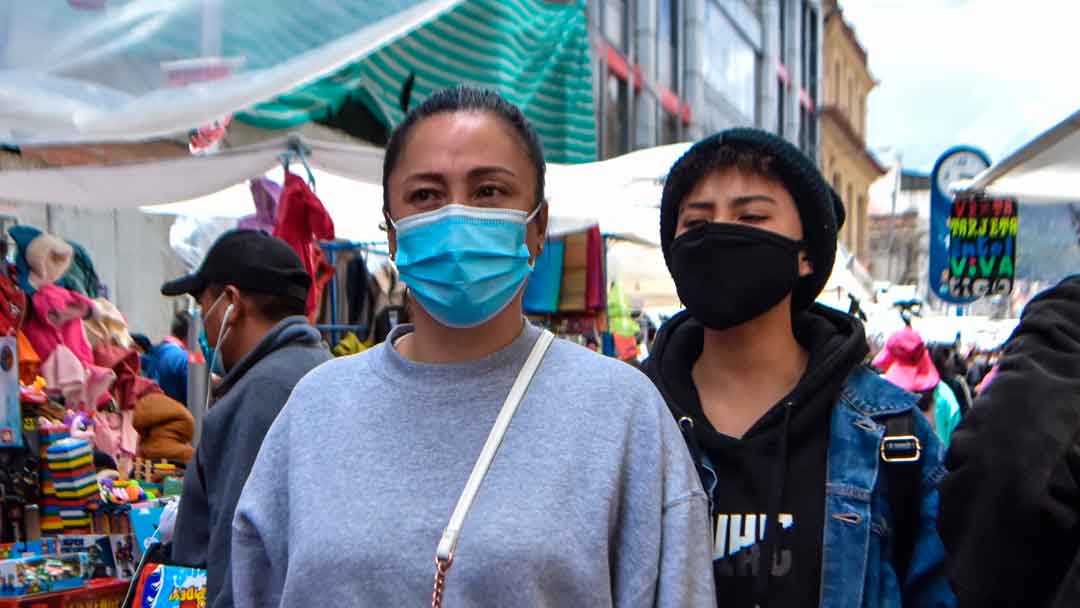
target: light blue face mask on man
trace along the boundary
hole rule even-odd
[[[531,271],[530,252],[526,243],[526,227],[538,214],[542,204],[530,214],[516,210],[480,208],[452,203],[434,211],[416,215],[391,224],[396,228],[397,242],[396,265],[404,282],[422,307],[438,322],[449,327],[460,328],[476,327],[492,319],[505,309],[521,289]]]

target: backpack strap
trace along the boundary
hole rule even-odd
[[[886,431],[882,441],[880,453],[888,483],[887,499],[891,508],[893,536],[892,551],[892,562],[902,588],[907,575],[914,548],[919,522],[919,485],[921,469],[922,446],[914,431],[914,415],[920,415],[913,409],[884,419]]]

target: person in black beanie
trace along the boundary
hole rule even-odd
[[[869,351],[862,324],[850,315],[813,303],[829,279],[837,247],[837,234],[845,219],[842,202],[809,159],[787,141],[758,129],[730,129],[700,141],[672,166],[664,187],[661,211],[661,241],[665,258],[685,310],[663,325],[644,369],[663,393],[685,437],[711,501],[717,600],[723,606],[955,606],[943,569],[944,551],[935,527],[938,504],[937,483],[944,474],[944,449],[926,420],[915,412],[917,398],[888,383],[863,364]]]

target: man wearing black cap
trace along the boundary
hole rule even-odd
[[[266,434],[297,382],[308,372],[330,358],[316,329],[309,325],[305,316],[307,296],[311,281],[296,253],[285,243],[260,231],[238,230],[223,235],[208,252],[201,267],[195,273],[161,286],[164,296],[193,295],[204,312],[205,337],[212,350],[207,362],[213,369],[219,360],[225,376],[213,391],[213,403],[204,421],[201,436],[193,461],[188,465],[176,524],[172,557],[178,563],[207,568],[207,606],[218,608],[233,606],[229,563],[235,506]]]
[[[814,303],[831,273],[845,210],[809,158],[781,138],[753,129],[732,129],[698,142],[672,167],[664,187],[661,212],[661,240],[665,258],[686,311],[672,318],[660,331],[645,370],[661,390],[684,434],[712,504],[715,572],[718,604],[726,606],[951,606],[955,602],[942,571],[943,549],[935,528],[938,499],[936,483],[944,475],[942,446],[923,417],[914,415],[915,398],[883,380],[862,364],[869,352],[862,325],[853,317]]]

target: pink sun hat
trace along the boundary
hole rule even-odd
[[[936,387],[941,379],[923,339],[914,329],[909,327],[895,333],[888,339],[885,347],[873,361],[874,366],[884,371],[884,378],[898,386],[911,392],[924,392]]]

